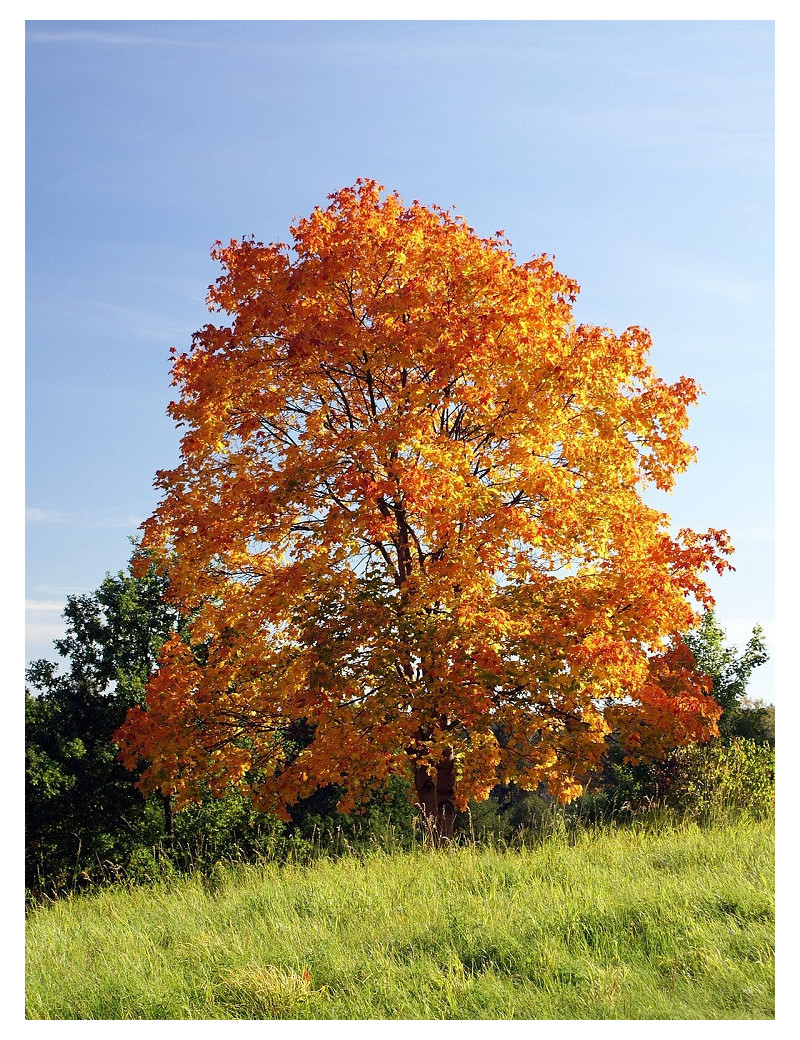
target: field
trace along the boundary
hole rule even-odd
[[[531,849],[465,847],[442,851],[380,852],[298,864],[219,868],[208,876],[194,875],[169,884],[111,889],[32,910],[27,919],[26,1017],[32,1019],[771,1019],[774,1015],[774,824],[742,820],[724,825],[700,827],[694,824],[586,831],[569,841],[557,836]]]

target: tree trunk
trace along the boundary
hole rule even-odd
[[[172,807],[171,796],[162,794],[162,798],[164,811],[164,825],[166,843],[171,844],[174,836]]]
[[[435,824],[438,809],[436,785],[431,773],[424,765],[415,765],[415,785],[418,799],[417,804],[420,810],[425,826],[432,828]]]
[[[456,772],[456,763],[452,750],[448,749],[437,764],[435,772],[422,765],[415,766],[415,783],[418,799],[418,803],[426,830],[430,833],[434,845],[438,847],[452,839],[455,816]]]
[[[455,815],[456,779],[456,763],[452,749],[448,749],[437,766],[437,780],[436,784],[437,804],[437,834],[441,839],[448,841],[452,840]]]

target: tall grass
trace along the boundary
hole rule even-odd
[[[774,1017],[774,844],[772,822],[742,819],[724,824],[678,823],[553,834],[531,848],[465,846],[448,850],[370,851],[301,863],[217,866],[216,870],[171,881],[102,891],[34,909],[27,918],[26,1017],[34,1019],[760,1019]]]

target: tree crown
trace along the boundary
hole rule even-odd
[[[164,498],[145,527],[145,546],[170,572],[169,598],[193,619],[188,640],[175,637],[166,645],[143,710],[134,708],[119,735],[128,762],[149,761],[142,782],[190,799],[204,780],[220,791],[236,783],[264,807],[283,814],[286,804],[328,782],[345,788],[342,809],[350,809],[391,774],[457,763],[459,805],[508,779],[530,789],[545,781],[560,799],[573,798],[601,758],[610,727],[626,732],[634,754],[710,734],[718,711],[684,646],[672,636],[695,622],[697,605],[711,602],[704,571],[725,568],[730,547],[723,531],[670,533],[668,515],[646,504],[642,493],[649,485],[666,491],[695,455],[683,437],[699,388],[685,376],[668,386],[650,367],[648,331],[631,327],[622,333],[575,323],[571,308],[579,287],[543,256],[518,264],[503,233],[482,239],[459,216],[385,193],[376,182],[361,180],[291,227],[292,245],[247,240],[214,247],[224,272],[209,292],[209,304],[229,321],[204,327],[172,365],[179,395],[169,412],[183,430],[180,465],[157,476]],[[301,750],[286,737],[292,722],[307,725],[311,739]]]

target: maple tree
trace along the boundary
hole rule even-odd
[[[203,327],[172,364],[179,394],[169,413],[183,428],[180,464],[156,477],[164,497],[144,527],[144,547],[169,573],[168,597],[191,621],[186,638],[175,634],[164,647],[143,708],[134,707],[116,736],[126,765],[146,764],[140,786],[170,793],[179,807],[207,786],[216,794],[237,786],[262,809],[286,818],[288,805],[327,784],[342,788],[341,811],[352,811],[393,774],[413,777],[416,800],[441,835],[451,834],[454,811],[504,781],[532,791],[542,783],[562,802],[574,798],[601,764],[612,727],[633,759],[713,735],[720,712],[679,633],[695,624],[699,607],[712,603],[705,572],[725,569],[730,546],[724,531],[670,533],[669,517],[643,500],[647,487],[668,490],[696,453],[684,440],[688,409],[700,392],[689,377],[668,385],[649,366],[650,335],[642,328],[613,331],[576,323],[571,310],[579,288],[543,256],[518,264],[503,232],[484,239],[451,211],[404,202],[372,181],[361,179],[291,227],[292,243],[263,244],[251,238],[214,247],[224,273],[209,290],[209,306],[231,322]]]

